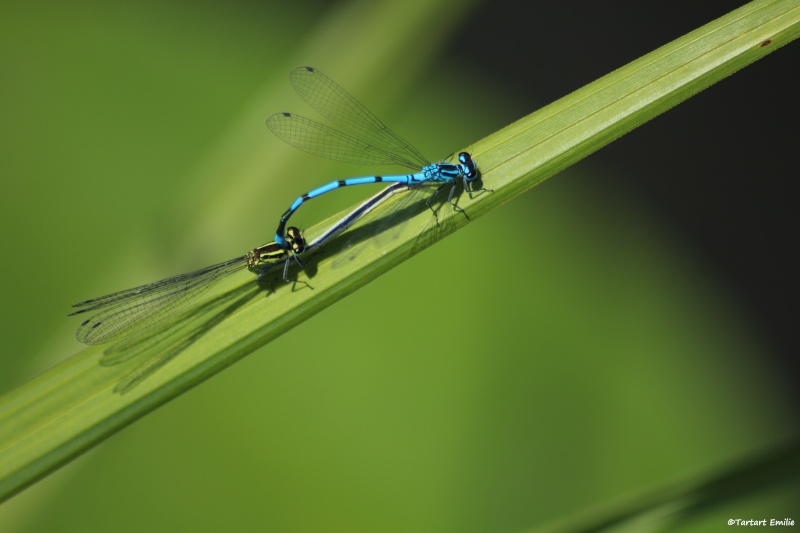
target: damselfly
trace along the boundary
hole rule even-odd
[[[385,182],[414,187],[426,184],[438,184],[437,190],[426,200],[426,205],[437,215],[430,202],[445,188],[451,187],[446,201],[456,210],[464,212],[452,199],[460,181],[471,198],[474,192],[490,190],[483,188],[473,189],[472,185],[479,179],[479,172],[469,152],[458,153],[458,163],[431,163],[415,148],[383,124],[379,119],[336,83],[319,71],[310,67],[299,67],[290,72],[290,80],[297,93],[312,107],[338,126],[338,130],[292,113],[280,113],[270,116],[266,122],[269,129],[285,142],[314,155],[350,163],[382,165],[392,164],[406,167],[419,171],[408,175],[369,176],[333,181],[300,196],[281,217],[274,239],[280,246],[289,247],[286,225],[293,213],[307,200],[345,186]]]

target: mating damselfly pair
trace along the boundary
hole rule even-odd
[[[79,341],[89,344],[99,344],[112,341],[147,330],[197,299],[220,280],[245,268],[256,274],[259,281],[269,270],[283,266],[283,281],[289,281],[288,273],[291,263],[303,267],[303,261],[327,242],[350,227],[395,193],[434,184],[437,189],[424,201],[438,221],[438,213],[431,203],[443,191],[447,190],[447,202],[456,210],[466,214],[454,201],[455,191],[460,184],[471,198],[472,193],[489,189],[473,188],[479,177],[478,168],[468,152],[459,152],[456,163],[431,163],[415,148],[391,130],[347,92],[321,72],[310,67],[300,67],[291,71],[290,80],[297,93],[313,108],[338,126],[339,130],[291,113],[278,113],[267,118],[267,127],[285,142],[314,155],[345,162],[374,165],[398,165],[416,170],[413,174],[382,176],[376,175],[332,181],[297,198],[279,220],[274,241],[255,248],[243,256],[192,272],[75,304],[78,310],[71,314],[92,314],[79,326],[76,336]],[[309,244],[298,228],[286,226],[289,218],[308,200],[342,187],[382,182],[393,184],[365,202]]]

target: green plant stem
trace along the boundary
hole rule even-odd
[[[252,293],[219,316],[224,326],[204,330],[200,340],[181,347],[179,356],[160,359],[134,360],[110,367],[99,366],[104,347],[90,347],[0,399],[0,500],[6,499],[148,412],[208,378],[393,267],[432,242],[422,240],[419,235],[440,237],[465,225],[468,219],[457,214],[449,214],[438,229],[430,226],[430,214],[423,209],[396,224],[393,220],[378,218],[341,236],[314,264],[313,290],[297,290],[281,285],[274,294]],[[635,61],[468,147],[482,172],[485,185],[495,191],[463,202],[472,220],[516,196],[675,105],[796,38],[800,29],[800,6],[795,0],[755,1]],[[144,364],[157,370],[121,395],[119,385]],[[243,271],[224,288],[231,291],[252,283],[252,276]],[[346,248],[353,261],[337,261],[337,252]],[[372,239],[372,235],[391,231],[392,239]]]
[[[596,533],[616,531],[671,531],[722,507],[734,505],[739,501],[773,490],[788,487],[795,491],[800,483],[800,442],[794,442],[729,466],[727,469],[669,485],[643,495],[635,496],[626,501],[607,503],[597,509],[591,510],[569,520],[533,530],[537,533]],[[783,516],[774,518],[780,520]]]

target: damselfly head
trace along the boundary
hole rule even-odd
[[[306,246],[305,240],[300,231],[297,227],[288,227],[286,233],[287,242],[292,249],[294,254],[301,254],[305,250]]]
[[[477,168],[469,153],[467,152],[461,152],[458,156],[458,160],[463,166],[466,170],[466,175],[467,181],[472,181],[476,179],[478,173]]]

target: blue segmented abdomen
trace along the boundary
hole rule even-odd
[[[275,242],[282,246],[288,245],[283,235],[286,224],[294,212],[306,201],[342,187],[356,185],[379,183],[399,183],[411,186],[428,181],[436,181],[429,178],[428,167],[418,174],[382,176],[370,176],[351,178],[330,182],[298,197],[281,217],[275,237]]]

